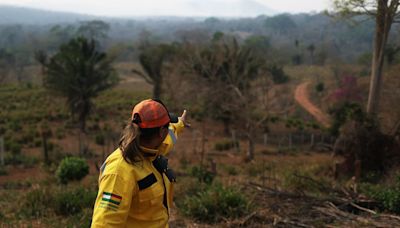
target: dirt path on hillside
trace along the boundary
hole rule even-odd
[[[296,87],[294,97],[297,102],[321,124],[325,127],[329,127],[331,122],[330,117],[320,109],[311,102],[309,98],[308,89],[310,82],[304,82]]]

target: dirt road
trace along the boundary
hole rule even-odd
[[[330,117],[311,102],[309,98],[308,89],[307,89],[310,83],[311,82],[304,82],[296,87],[294,97],[297,102],[321,124],[325,127],[329,127],[331,122]]]

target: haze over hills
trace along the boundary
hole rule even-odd
[[[226,4],[226,1],[217,0],[207,1],[203,1],[193,0],[185,2],[185,10],[189,12],[196,12],[192,15],[202,16],[200,15],[209,14],[205,16],[235,17],[254,17],[260,15],[272,15],[278,13],[264,5],[257,2],[253,0],[244,0],[234,1],[230,4]]]
[[[0,5],[0,24],[52,24],[68,22],[74,22],[82,20],[89,20],[94,19],[97,17],[87,15],[72,13],[51,11],[24,7],[8,6],[4,5]]]
[[[253,0],[238,0],[232,1],[230,5],[221,0],[213,0],[208,2],[204,1],[191,0],[183,2],[179,7],[183,13],[191,16],[192,17],[208,17],[212,16],[219,17],[255,17],[259,15],[268,15],[268,16],[276,14],[277,12]],[[95,15],[76,13],[71,12],[53,11],[42,9],[17,6],[7,5],[0,5],[0,24],[49,24],[67,22],[71,22],[103,18],[104,20],[105,17],[101,15]],[[128,14],[125,13],[123,18],[135,18],[152,17],[181,16],[178,14],[169,13],[168,9],[164,10],[156,7],[153,15],[145,15],[138,9],[132,9],[132,13]]]

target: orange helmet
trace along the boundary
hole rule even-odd
[[[161,101],[152,99],[148,99],[142,101],[135,105],[133,109],[131,118],[133,123],[135,123],[141,128],[152,128],[161,127],[171,122],[176,122],[171,120],[170,115],[165,105]]]

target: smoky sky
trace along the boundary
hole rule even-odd
[[[20,6],[59,11],[71,12],[96,15],[109,16],[202,16],[256,16],[260,14],[273,14],[286,12],[293,13],[317,11],[321,11],[329,8],[332,0],[83,0],[24,0],[0,0],[0,4]]]

